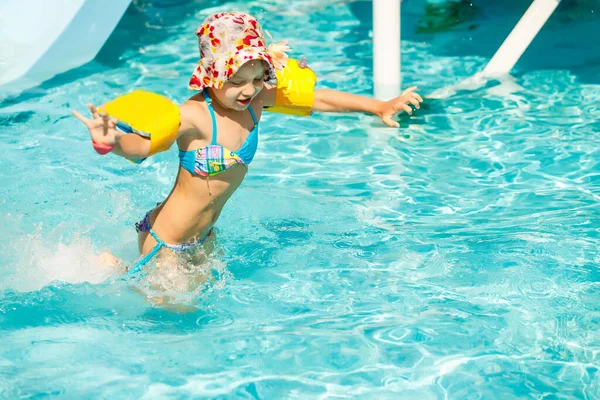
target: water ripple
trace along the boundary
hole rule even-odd
[[[68,116],[72,107],[81,110],[134,88],[156,91],[181,102],[190,96],[185,83],[197,60],[195,30],[201,19],[224,5],[216,0],[163,1],[134,2],[115,33],[120,42],[106,47],[98,60],[46,86],[2,102],[0,110],[0,166],[3,172],[0,188],[0,324],[3,329],[0,358],[2,396],[11,398],[43,396],[139,398],[193,397],[290,398],[477,398],[552,397],[599,398],[600,378],[598,211],[600,196],[600,89],[566,70],[530,71],[491,81],[480,89],[460,91],[448,99],[426,98],[421,111],[399,117],[401,129],[388,129],[371,116],[318,114],[309,119],[266,114],[262,120],[260,146],[245,183],[232,198],[218,224],[218,260],[213,266],[214,282],[184,295],[178,303],[194,306],[168,311],[146,299],[143,284],[115,279],[93,262],[96,251],[110,249],[128,262],[137,256],[133,223],[169,193],[178,165],[174,148],[137,166],[112,156],[96,157],[78,122]],[[319,86],[369,95],[372,87],[371,26],[351,13],[368,2],[260,0],[228,3],[228,7],[253,12],[276,40],[290,39],[296,57],[304,54],[319,77]],[[403,76],[406,85],[418,84],[423,94],[460,82],[486,65],[483,57],[445,57],[436,45],[403,41]]]

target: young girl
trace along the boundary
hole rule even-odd
[[[197,31],[200,50],[200,61],[193,74],[189,88],[200,91],[178,107],[180,122],[176,139],[179,150],[180,168],[173,188],[168,197],[136,224],[141,258],[129,271],[137,272],[158,255],[160,259],[185,256],[187,261],[195,248],[207,246],[207,240],[226,203],[243,181],[257,149],[259,137],[259,123],[264,109],[276,105],[277,87],[269,82],[275,81],[276,72],[288,63],[285,44],[266,46],[262,30],[255,17],[242,13],[220,13],[207,18]],[[384,102],[334,90],[315,90],[312,111],[335,112],[364,112],[376,115],[388,126],[399,127],[392,117],[400,111],[412,113],[411,105],[418,109],[422,100],[412,87],[394,99]],[[151,154],[151,141],[146,137],[136,134],[124,134],[117,126],[117,120],[89,105],[93,118],[89,120],[74,110],[73,114],[88,128],[95,147],[131,159],[143,159]]]

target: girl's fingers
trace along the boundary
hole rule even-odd
[[[423,102],[423,100],[421,96],[417,93],[413,91],[419,87],[415,86],[414,86],[407,89],[404,92],[403,91],[401,96],[408,96],[416,98],[419,102]]]
[[[390,118],[386,117],[384,118],[382,118],[382,120],[387,126],[392,127],[398,127],[400,126],[399,123],[398,123]]]
[[[72,110],[72,114],[83,123],[84,123],[88,128],[91,121],[78,112],[74,110]]]
[[[399,101],[401,102],[397,102],[393,107],[394,112],[399,113],[397,112],[405,111],[408,115],[412,114],[413,111],[411,107],[403,101]]]
[[[110,127],[109,125],[110,119],[108,115],[107,114],[103,114],[102,116],[103,126],[103,132],[106,136]]]
[[[410,103],[416,108],[420,108],[419,100],[413,97],[408,97],[407,99],[409,103]]]
[[[416,92],[412,92],[410,95],[416,98],[419,102],[423,102],[423,100],[421,96],[417,93]]]
[[[93,118],[98,118],[100,117],[98,113],[97,109],[94,105],[90,104],[88,104],[88,108],[89,108],[92,114]]]
[[[410,94],[408,93],[412,92],[417,89],[417,86],[412,86],[414,87],[411,87],[403,91],[402,94],[403,95]]]

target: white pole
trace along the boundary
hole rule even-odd
[[[400,64],[401,54],[400,49],[401,45],[400,30],[400,8],[401,0],[373,0],[373,34],[374,90],[375,98],[382,100],[387,100],[400,95],[401,79],[401,69]]]
[[[560,0],[535,0],[522,17],[482,72],[486,75],[505,74],[510,71],[533,40],[559,4]]]

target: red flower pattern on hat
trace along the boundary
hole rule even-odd
[[[189,82],[189,88],[193,90],[202,90],[208,87],[221,88],[226,81],[231,78],[244,63],[253,60],[264,60],[267,65],[263,79],[267,81],[273,81],[276,77],[275,71],[284,67],[288,57],[285,52],[289,50],[285,42],[281,44],[272,44],[267,48],[262,28],[256,19],[252,15],[236,12],[221,12],[208,17],[196,31],[198,37],[200,54],[200,60]]]

